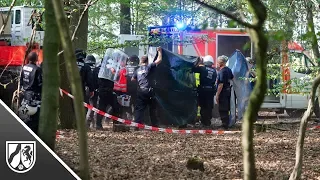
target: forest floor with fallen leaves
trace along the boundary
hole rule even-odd
[[[206,134],[202,135],[198,134],[169,134],[158,132],[145,131],[125,132],[114,132],[110,131],[88,131],[88,143],[90,170],[91,179],[99,180],[108,179],[199,179],[242,179],[243,173],[241,139],[241,133],[233,134],[212,135]],[[291,119],[287,117],[260,117],[258,121],[268,124],[266,132],[256,133],[254,139],[257,175],[259,179],[264,179],[268,180],[273,179],[279,180],[284,179],[288,179],[295,163],[295,148],[299,130],[299,119]],[[303,179],[320,179],[320,160],[319,156],[320,148],[320,130],[308,130],[306,134],[304,150]],[[57,140],[56,151],[59,157],[72,169],[79,174],[79,149],[76,132],[72,130],[62,130],[62,136]],[[188,159],[196,156],[203,160],[204,164],[204,171],[196,170],[190,170],[186,167]],[[310,120],[308,127],[312,127],[320,124]],[[241,130],[241,124],[237,124],[232,130]]]

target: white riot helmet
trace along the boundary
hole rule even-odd
[[[214,60],[212,56],[210,55],[206,55],[203,59],[203,60],[204,65],[212,66],[214,64]]]
[[[35,106],[26,105],[25,110],[26,110],[26,114],[30,116],[36,114],[38,110],[38,107],[37,106],[33,107]]]
[[[23,100],[21,104],[21,108],[20,106],[19,110],[21,114],[22,115],[27,116],[25,115],[30,116],[31,116],[37,113],[38,109],[39,106],[40,108],[40,106],[39,102],[33,102],[29,104],[29,103],[26,102],[28,101]]]

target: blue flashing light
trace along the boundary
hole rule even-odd
[[[182,31],[186,29],[187,27],[185,23],[181,22],[177,22],[175,26],[176,26],[177,29]]]

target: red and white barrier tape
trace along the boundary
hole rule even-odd
[[[312,127],[311,128],[307,128],[307,130],[311,130],[320,129],[320,125]]]
[[[183,134],[232,134],[239,133],[242,131],[226,131],[218,130],[220,131],[208,130],[179,130],[164,128],[160,128],[146,125],[133,122],[133,121],[123,119],[106,113],[84,102],[84,106],[89,109],[101,115],[111,119],[122,123],[128,125],[132,127],[137,127],[141,129],[144,129],[153,131],[170,133]],[[71,98],[74,98],[74,96],[66,91],[62,89],[60,89],[60,94],[65,94]]]

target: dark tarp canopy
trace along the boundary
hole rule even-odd
[[[196,62],[196,57],[184,56],[171,52],[163,48],[163,59],[159,66],[155,70],[151,75],[151,83],[156,95],[156,99],[158,104],[157,113],[159,120],[160,124],[167,125],[173,125],[178,126],[185,125],[188,123],[192,123],[196,119],[197,111],[197,97],[195,85],[195,77],[192,72],[192,68]],[[158,57],[156,56],[150,60],[154,60]],[[156,50],[152,46],[150,49]]]

